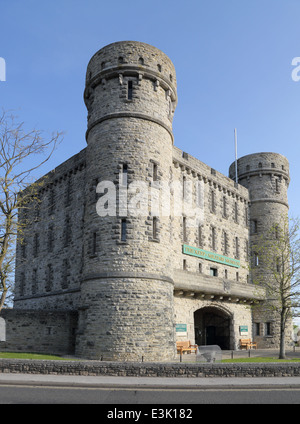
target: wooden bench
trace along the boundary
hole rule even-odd
[[[257,343],[255,342],[251,342],[251,339],[240,339],[240,347],[242,350],[245,346],[246,350],[247,350],[252,347],[256,349],[257,349]]]
[[[178,341],[176,342],[177,346],[177,353],[179,353],[181,354],[185,352],[190,353],[194,352],[196,355],[197,351],[198,345],[191,345],[190,341]]]

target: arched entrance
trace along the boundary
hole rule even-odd
[[[230,338],[231,328],[231,318],[229,314],[215,307],[204,307],[194,312],[195,339],[195,343],[199,345],[217,345],[223,350],[230,350],[231,346],[230,345],[231,336]]]

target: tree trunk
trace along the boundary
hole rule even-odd
[[[6,287],[5,289],[3,289],[0,299],[0,313],[2,309],[3,308],[7,292],[8,291]]]
[[[281,314],[280,325],[280,344],[279,359],[284,359],[286,358],[285,351],[285,324],[284,313]]]

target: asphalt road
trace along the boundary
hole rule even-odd
[[[105,405],[104,415],[111,411],[119,405],[124,409],[124,405],[139,405],[144,407],[148,405],[144,420],[152,415],[152,409],[156,410],[154,419],[164,418],[160,415],[165,413],[164,407],[171,405],[177,410],[191,405],[195,416],[197,405],[226,404],[300,404],[300,378],[296,377],[244,378],[168,378],[108,377],[16,374],[2,373],[0,377],[0,404],[97,404]],[[165,418],[174,418],[170,416]]]
[[[162,418],[164,406],[176,405],[178,409],[186,408],[187,405],[212,404],[300,404],[300,389],[282,388],[240,389],[229,389],[223,388],[199,389],[164,389],[158,388],[152,389],[130,388],[98,388],[54,387],[36,387],[26,386],[0,385],[0,404],[92,404],[113,405],[110,408],[106,407],[106,411],[113,410],[119,405],[151,405],[148,410],[156,409],[156,418]],[[139,408],[131,408],[135,411]]]

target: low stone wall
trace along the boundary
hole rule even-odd
[[[130,363],[89,361],[32,360],[14,359],[0,359],[0,373],[54,374],[94,376],[114,376],[149,377],[225,377],[287,377],[300,376],[300,363],[241,363],[193,364],[171,363],[140,363],[134,362]]]

